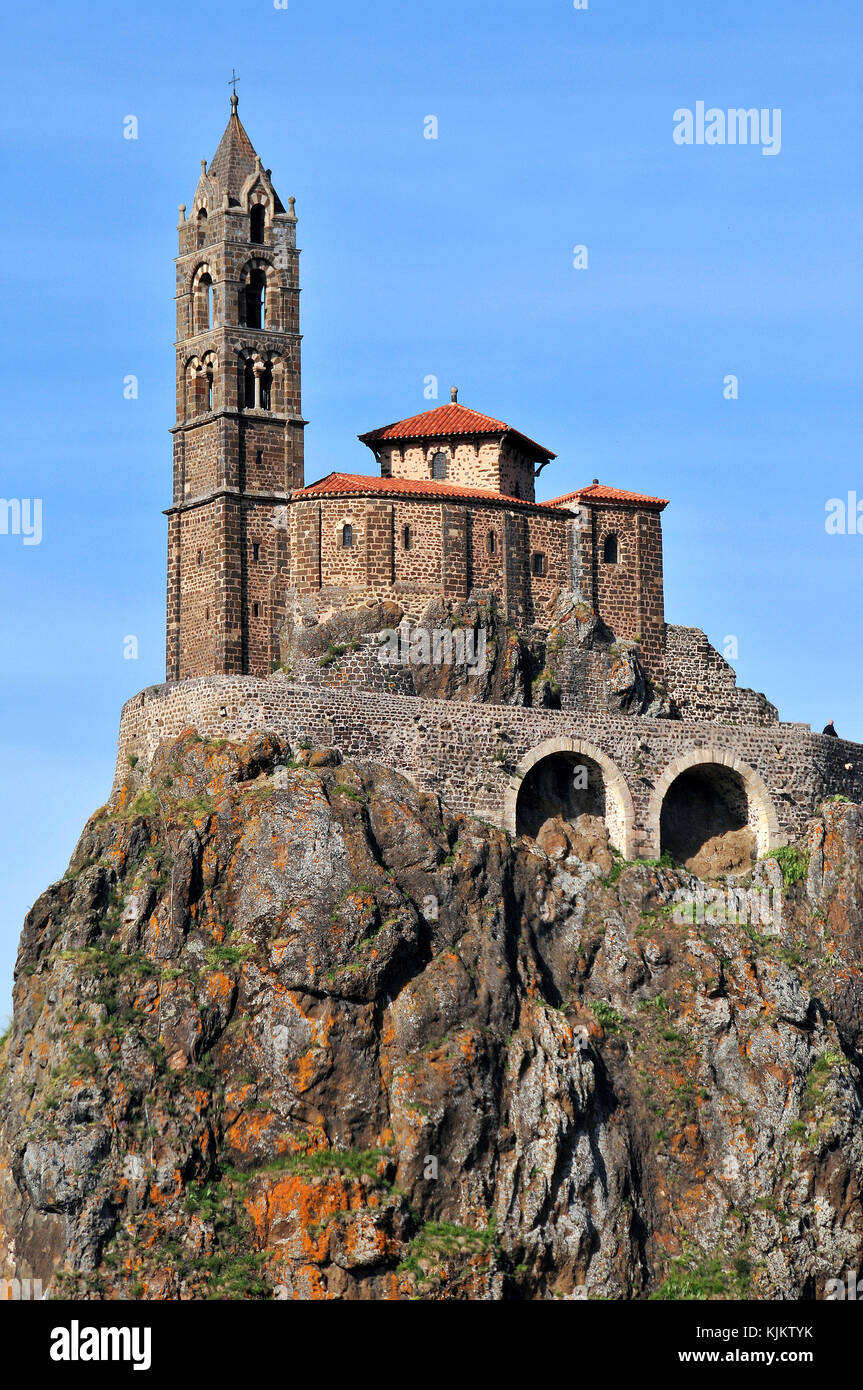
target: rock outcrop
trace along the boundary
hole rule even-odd
[[[25,922],[16,972],[14,1023],[4,1062],[0,1119],[0,1274],[41,1278],[52,1294],[94,1298],[507,1299],[678,1297],[808,1298],[863,1256],[863,973],[863,810],[841,801],[825,806],[804,848],[761,863],[734,885],[783,898],[780,930],[715,910],[698,920],[698,881],[684,870],[612,859],[597,826],[545,827],[535,843],[459,817],[388,769],[258,736],[241,745],[201,740],[191,732],[161,748],[143,788],[121,792],[87,824],[65,878],[42,895]]]

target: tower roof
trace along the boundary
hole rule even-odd
[[[230,202],[238,203],[241,190],[248,177],[254,173],[259,164],[259,158],[237,113],[238,99],[235,93],[231,98],[231,113],[228,123],[207,171],[210,177],[218,179],[223,191],[227,192]],[[277,198],[276,211],[284,210]]]
[[[556,455],[502,421],[482,414],[454,401],[418,415],[359,435],[360,441],[373,448],[375,444],[398,439],[417,439],[441,437],[512,434],[529,456],[541,459],[554,459]]]

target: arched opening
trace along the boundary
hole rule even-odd
[[[405,525],[403,528],[403,548],[407,550],[411,549],[412,543],[412,534],[410,525]]]
[[[708,762],[699,764],[680,773],[665,792],[660,814],[660,852],[669,854],[676,861],[703,879],[746,869],[756,857],[758,846],[756,830],[757,809],[752,807],[743,774],[727,766]]]
[[[201,378],[201,408],[208,412],[214,410],[214,394],[215,358],[209,353],[203,360]]]
[[[505,798],[503,822],[508,832],[535,835],[551,822],[559,843],[561,833],[577,856],[610,865],[609,845],[629,860],[635,853],[635,812],[631,794],[621,771],[609,757],[593,744],[566,736],[545,740],[525,756],[509,783]],[[599,848],[599,854],[585,853],[585,847],[573,847],[573,831],[586,841],[586,848]],[[592,824],[577,825],[581,817],[587,817]],[[601,818],[605,827],[595,825]]]
[[[617,535],[613,534],[609,534],[604,538],[603,547],[603,562],[610,564],[617,564],[619,559],[619,544]]]
[[[245,409],[255,409],[256,397],[254,362],[250,359],[244,363],[243,370],[243,389],[242,393],[243,405]]]
[[[497,548],[497,538],[494,531],[489,531],[487,537],[486,547],[488,555],[492,555],[496,554]]]
[[[207,209],[203,207],[199,209],[197,216],[197,241],[198,247],[203,246],[206,240],[207,232],[208,216]]]
[[[353,526],[349,523],[345,523],[342,528],[341,537],[342,548],[351,548],[353,545]]]
[[[208,331],[213,325],[213,283],[209,272],[205,271],[199,275],[196,283],[194,299],[195,307],[195,315],[194,332],[199,333]]]
[[[447,477],[447,454],[439,449],[432,457],[432,478],[436,480],[445,480]]]
[[[269,412],[272,408],[272,395],[273,375],[272,364],[266,363],[260,373],[260,408]]]
[[[252,206],[250,213],[250,242],[257,244],[263,244],[265,239],[266,211],[263,204],[256,204]]]
[[[552,753],[535,764],[523,779],[517,800],[516,819],[516,833],[535,837],[548,819],[559,817],[572,823],[582,814],[606,818],[605,787],[601,769],[593,760],[577,753]]]
[[[240,314],[241,326],[254,329],[264,329],[266,322],[266,272],[259,268],[253,268],[249,273],[248,279],[240,294]]]

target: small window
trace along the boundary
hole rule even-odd
[[[258,244],[263,244],[265,237],[265,210],[264,206],[260,204],[256,204],[251,208],[250,219],[250,242]]]
[[[547,575],[547,559],[545,553],[534,552],[532,556],[531,567],[533,575],[541,577]]]
[[[203,563],[203,550],[199,549],[197,553],[197,566],[201,567]]]
[[[259,449],[256,452],[256,465],[260,467],[263,462],[263,450]]]
[[[489,531],[487,538],[486,547],[488,555],[494,555],[497,551],[497,539],[495,531]]]
[[[615,534],[610,534],[605,537],[603,544],[603,562],[610,564],[617,564],[619,560],[619,549],[618,538]]]
[[[403,529],[403,548],[408,551],[412,545],[412,534],[410,525],[405,525]]]
[[[447,476],[447,457],[445,452],[439,450],[432,456],[432,478],[438,480],[445,480]]]
[[[260,604],[256,601],[253,605],[253,616],[257,618],[260,616]]]
[[[210,617],[210,610],[209,606],[205,606],[205,620],[208,621]]]
[[[342,548],[351,548],[353,545],[353,528],[351,524],[347,523],[342,527]]]
[[[252,557],[254,562],[258,562],[260,559],[260,545],[258,542],[254,542],[252,548]]]

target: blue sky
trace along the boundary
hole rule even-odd
[[[425,408],[424,377],[438,375],[442,401],[457,383],[462,402],[506,419],[560,455],[540,480],[548,497],[593,479],[665,496],[666,617],[704,628],[716,646],[736,636],[738,682],[766,691],[782,715],[863,740],[857,624],[863,536],[826,534],[826,501],[863,489],[860,461],[861,367],[860,164],[863,14],[858,0],[727,0],[722,4],[593,0],[579,12],[569,0],[312,1],[130,5],[80,2],[9,8],[4,16],[2,262],[2,496],[43,499],[42,543],[0,534],[2,604],[0,1015],[6,1008],[23,914],[65,866],[87,816],[109,793],[120,704],[140,688],[163,679],[164,569],[173,404],[173,267],[178,203],[191,202],[202,157],[212,157],[229,114],[229,75],[236,65],[241,116],[283,199],[295,194],[300,221],[307,477],[371,468],[355,434]],[[710,107],[782,109],[782,152],[766,157],[759,147],[676,145],[673,114],[702,100]],[[588,270],[573,269],[573,246],[588,246]],[[125,375],[139,377],[139,399],[123,399]],[[723,399],[726,375],[739,377],[739,400]],[[139,139],[123,139],[125,116],[138,116]],[[138,637],[139,659],[123,660],[123,640]],[[423,138],[425,116],[438,117],[439,139]]]

